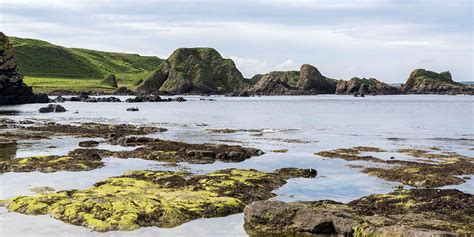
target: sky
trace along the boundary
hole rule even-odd
[[[229,1],[219,0],[194,1],[168,0],[0,0],[0,31],[12,36],[42,39],[61,46],[153,55],[166,58],[178,47],[214,47],[224,57],[233,59],[240,71],[247,77],[276,70],[298,70],[301,64],[307,63],[316,66],[323,75],[339,79],[349,79],[353,77],[373,77],[389,83],[404,82],[412,69],[423,68],[439,72],[449,70],[456,81],[474,81],[473,56],[473,0],[288,0],[284,1],[254,0]]]

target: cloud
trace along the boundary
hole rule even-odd
[[[143,0],[139,1],[125,0],[121,1],[103,0],[2,0],[2,30],[7,34],[23,37],[38,38],[69,47],[79,47],[103,50],[130,52],[166,57],[179,47],[214,47],[225,56],[231,56],[245,76],[276,70],[295,70],[303,63],[309,63],[318,67],[324,74],[339,78],[349,78],[353,76],[375,76],[390,82],[403,81],[411,69],[423,66],[435,70],[451,70],[455,77],[469,80],[473,77],[472,66],[473,61],[472,30],[472,1],[462,0],[453,2],[416,0],[410,1],[370,0],[313,1],[309,0],[277,1],[262,0],[224,1],[209,0],[199,1]]]

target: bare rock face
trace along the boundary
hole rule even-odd
[[[452,77],[449,71],[438,73],[430,71],[423,69],[416,69],[410,73],[410,75],[406,82],[401,88],[401,92],[408,94],[474,94],[474,87],[461,84],[453,81]]]
[[[49,103],[49,98],[44,94],[34,94],[31,87],[26,86],[23,82],[23,77],[18,71],[18,66],[14,56],[14,50],[7,36],[0,31],[0,105],[18,104],[31,103]]]
[[[319,72],[317,68],[311,65],[307,64],[303,64],[300,69],[300,77],[298,83],[298,89],[304,91],[313,91],[319,94],[333,94],[336,89],[336,83],[325,77]]]
[[[347,81],[341,80],[337,82],[336,90],[336,94],[355,94],[353,93],[362,94],[382,95],[393,94],[398,94],[398,89],[394,87],[380,81],[374,78],[368,78],[370,79],[362,78],[355,77]]]

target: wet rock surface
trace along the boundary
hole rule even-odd
[[[337,158],[352,161],[367,161],[373,163],[387,164],[391,167],[368,167],[362,166],[360,171],[389,181],[396,181],[408,185],[416,187],[440,187],[448,185],[461,184],[467,182],[459,176],[464,175],[474,175],[474,165],[472,158],[460,155],[454,152],[445,152],[435,149],[436,153],[431,151],[416,149],[399,149],[396,151],[412,157],[418,161],[399,160],[395,159],[386,160],[371,156],[360,154],[363,152],[384,152],[384,150],[374,147],[356,147],[352,148],[344,148],[328,151],[321,151],[314,154],[326,158]]]
[[[399,190],[386,194],[376,194],[364,197],[346,204],[328,200],[309,202],[297,202],[287,203],[276,201],[257,201],[247,206],[244,211],[245,217],[245,227],[250,236],[263,236],[267,234],[275,234],[279,236],[307,235],[330,234],[359,236],[378,235],[389,235],[404,236],[410,234],[427,236],[452,234],[468,234],[474,231],[472,224],[474,220],[474,196],[457,190],[423,189],[414,189],[412,190]]]
[[[158,171],[132,171],[117,177],[112,177],[97,183],[91,188],[83,190],[71,190],[45,194],[28,197],[22,196],[4,201],[4,205],[11,211],[34,215],[41,215],[48,214],[54,218],[71,224],[83,226],[96,231],[131,230],[146,226],[154,226],[168,228],[177,226],[192,220],[204,217],[219,217],[241,212],[247,204],[260,200],[265,200],[274,196],[271,191],[285,184],[287,179],[298,177],[312,178],[316,175],[316,170],[307,170],[288,168],[270,173],[265,173],[253,170],[230,169],[217,171],[203,175],[196,175],[186,172]]]

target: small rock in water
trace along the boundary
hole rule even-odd
[[[136,107],[130,107],[132,108],[128,108],[125,110],[134,112],[136,111],[138,111],[140,110]]]
[[[39,109],[39,112],[42,113],[46,113],[57,112],[55,113],[61,112],[65,112],[67,111],[63,106],[55,104],[50,104],[46,107],[43,107]]]
[[[55,191],[55,189],[51,187],[47,186],[41,186],[37,187],[33,187],[29,189],[32,192],[39,194],[51,192]]]
[[[90,140],[92,141],[85,141],[79,142],[79,146],[82,147],[96,147],[100,144],[98,143],[100,142],[94,141]]]

